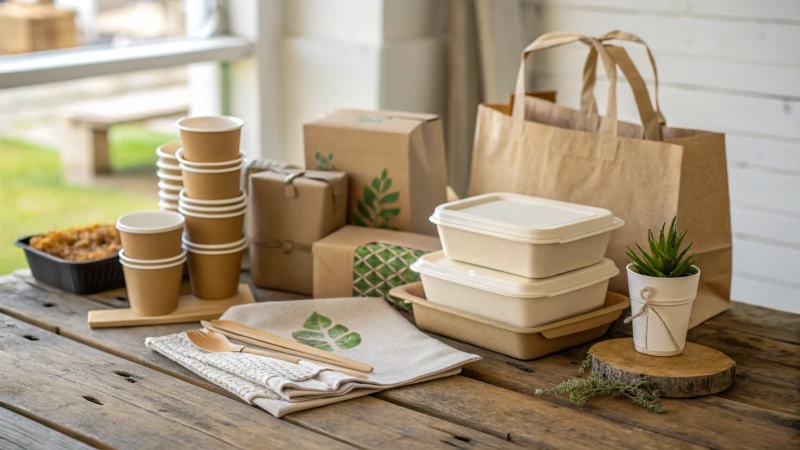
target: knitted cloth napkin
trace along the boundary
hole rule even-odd
[[[386,302],[379,298],[357,297],[349,298],[271,302],[232,307],[220,318],[234,321],[371,365],[375,370],[362,379],[323,368],[310,361],[293,364],[271,358],[241,353],[210,353],[199,349],[189,342],[185,333],[146,339],[146,345],[250,403],[258,406],[277,417],[295,411],[312,408],[369,394],[385,389],[457,374],[462,366],[481,357],[456,350],[423,333],[405,319]]]

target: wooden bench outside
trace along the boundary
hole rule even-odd
[[[64,123],[65,137],[61,151],[61,156],[66,178],[74,182],[89,182],[97,174],[110,172],[108,129],[113,125],[186,114],[188,110],[188,92],[184,89],[169,89],[151,90],[107,98],[96,99],[71,105],[61,110],[60,114]]]

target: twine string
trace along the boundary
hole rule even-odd
[[[670,338],[677,351],[681,349],[680,348],[672,332],[654,305],[648,302],[654,291],[652,287],[645,287],[640,292],[640,296],[644,303],[642,308],[635,314],[633,314],[625,319],[623,323],[627,324],[631,323],[634,319],[644,315],[646,320],[645,325],[645,334],[644,345],[646,351],[648,349],[649,314],[647,313],[651,310],[661,322]]]

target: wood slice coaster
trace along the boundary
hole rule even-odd
[[[592,373],[601,378],[617,378],[627,382],[646,377],[653,387],[660,390],[662,397],[681,398],[695,397],[713,394],[726,390],[731,386],[735,374],[736,364],[732,359],[720,351],[701,345],[687,342],[683,352],[679,355],[667,357],[657,357],[640,353],[635,350],[632,338],[605,340],[593,345],[589,350],[592,360]]]
[[[230,307],[243,304],[250,304],[255,302],[252,292],[247,284],[240,284],[238,293],[229,299],[219,300],[205,300],[199,299],[189,294],[182,295],[179,300],[178,308],[170,314],[158,316],[138,316],[130,308],[120,309],[111,309],[88,311],[88,326],[93,329],[100,328],[171,324],[179,323],[196,322],[202,320],[212,320],[217,319]]]

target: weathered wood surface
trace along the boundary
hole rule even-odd
[[[461,376],[457,376],[380,392],[377,397],[456,423],[502,437],[512,442],[531,447],[574,448],[699,448],[692,444],[663,436],[640,428],[625,426],[617,422],[549,402]]]
[[[146,348],[143,341],[146,337],[170,334],[198,328],[200,324],[180,324],[93,330],[85,323],[88,310],[113,307],[127,307],[126,303],[114,298],[94,299],[72,295],[36,283],[28,274],[19,273],[0,278],[0,311],[77,341],[231,398],[237,397],[199,377],[176,363]],[[385,443],[386,436],[395,435],[398,447],[449,448],[445,442],[458,442],[462,436],[468,439],[470,448],[507,448],[501,439],[375,399],[370,404],[370,414],[366,415],[362,406],[367,399],[356,399],[336,405],[337,414],[332,414],[327,407],[283,416],[286,421],[362,448],[379,448]],[[255,289],[256,296],[284,298],[295,294],[272,295]],[[271,417],[265,412],[253,408],[253,414]],[[382,439],[375,433],[382,428],[386,434]]]
[[[687,342],[683,351],[680,355],[668,357],[659,357],[639,353],[634,347],[632,338],[608,339],[595,344],[588,350],[592,358],[591,372],[600,378],[619,379],[629,383],[645,376],[652,387],[659,390],[662,397],[675,398],[688,398],[714,394],[729,389],[734,378],[736,363],[722,352],[703,345]]]
[[[590,344],[532,361],[520,361],[446,338],[439,338],[457,348],[482,355],[484,360],[464,366],[463,376],[387,391],[374,398],[358,399],[328,407],[286,415],[286,421],[361,448],[434,447],[462,442],[461,447],[500,446],[504,439],[526,446],[580,446],[583,433],[593,434],[586,446],[639,446],[643,448],[690,445],[720,448],[760,448],[796,446],[800,443],[800,370],[795,365],[799,349],[786,332],[774,330],[769,318],[777,317],[783,330],[800,329],[800,317],[749,306],[734,304],[733,310],[690,332],[690,339],[729,354],[738,362],[735,386],[721,394],[689,400],[663,400],[669,413],[656,416],[623,399],[592,400],[582,411],[570,405],[563,397],[551,395],[533,396],[534,389],[549,387],[574,375]],[[91,331],[86,325],[86,311],[100,307],[123,307],[127,304],[114,298],[88,300],[36,284],[26,273],[0,278],[0,310],[73,339],[220,393],[227,394],[143,346],[144,337],[172,333],[196,327],[191,324]],[[256,297],[283,298],[290,295],[254,289]],[[629,328],[613,327],[614,336],[630,335]],[[502,400],[491,399],[495,391]],[[751,315],[757,323],[747,322]],[[739,314],[739,306],[748,311]]]
[[[350,447],[344,444],[265,414],[255,414],[252,407],[81,344],[4,315],[0,315],[0,368],[0,399],[12,409],[26,411],[30,418],[91,445],[99,447],[174,448],[182,447],[215,448],[226,446],[237,448],[287,448],[291,447],[329,449]]]
[[[10,450],[22,450],[44,448],[50,448],[68,450],[88,450],[92,447],[46,426],[0,406],[0,448]]]
[[[772,398],[780,406],[769,409],[721,397],[720,394],[692,399],[663,399],[662,403],[669,411],[664,415],[646,412],[640,407],[627,400],[619,399],[593,399],[583,408],[582,412],[608,418],[630,426],[649,430],[659,434],[713,448],[736,448],[748,445],[752,448],[768,448],[787,444],[797,439],[800,426],[800,403],[798,399],[799,376],[793,384],[783,384],[776,390],[789,398],[781,400],[778,395]],[[577,376],[577,370],[591,344],[587,344],[533,361],[521,361],[450,339],[439,337],[446,343],[456,348],[481,355],[484,359],[464,367],[462,375],[513,391],[533,396],[537,388],[545,389],[553,386],[565,379]],[[762,395],[762,388],[771,389],[760,385],[753,386],[739,379],[742,373],[741,366],[737,361],[737,379],[732,388],[724,393],[735,392],[745,386],[748,390],[745,398]],[[546,394],[541,397],[556,404],[570,405],[564,397]],[[713,417],[713,426],[709,422],[709,417]]]

